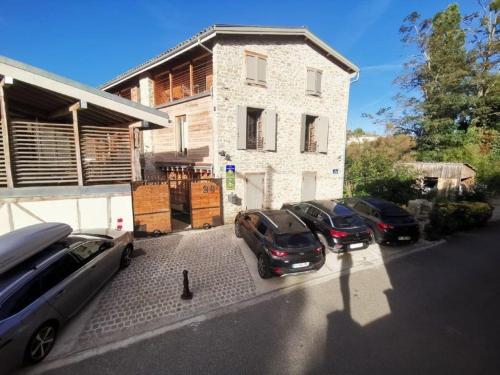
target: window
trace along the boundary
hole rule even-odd
[[[358,211],[363,214],[367,215],[371,215],[372,209],[366,204],[362,202],[359,202],[355,204],[354,209]]]
[[[316,133],[316,121],[317,117],[311,116],[307,115],[309,116],[306,116],[306,122],[304,151],[307,152],[316,152],[317,148]]]
[[[187,155],[187,131],[188,133],[186,117],[184,114],[183,116],[177,116],[175,120],[176,145],[178,153],[183,155]]]
[[[243,106],[237,106],[237,148],[240,149],[263,150],[268,151],[276,151],[277,116],[276,111],[254,108],[250,108]]]
[[[328,144],[329,122],[327,117],[302,114],[300,148],[301,152],[312,152],[327,153],[328,149]]]
[[[68,252],[42,272],[41,277],[41,293],[43,294],[51,289],[68,277],[73,273],[80,268],[82,264],[73,256],[70,254]]]
[[[105,250],[111,247],[112,245],[111,243],[104,241],[86,241],[88,242],[81,243],[71,250],[72,255],[73,254],[85,264],[86,263],[93,259]]]
[[[247,118],[246,145],[246,149],[262,150],[263,146],[263,132],[262,115],[263,109],[247,108]]]
[[[42,294],[40,287],[40,281],[39,276],[22,287],[8,298],[4,302],[0,307],[0,320],[2,320],[16,314],[21,311],[41,296]]]
[[[306,93],[310,95],[314,95],[318,96],[321,95],[321,87],[322,75],[322,71],[312,68],[307,68],[307,82]]]
[[[310,232],[305,232],[301,233],[280,234],[275,236],[276,244],[281,247],[287,247],[291,248],[302,247],[308,246],[314,244],[316,241],[314,235]]]
[[[245,58],[246,60],[246,79],[247,83],[255,84],[265,86],[266,82],[267,66],[267,57],[263,55],[251,52],[246,52]]]

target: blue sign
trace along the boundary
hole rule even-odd
[[[226,172],[231,171],[234,173],[235,171],[235,165],[226,165]]]

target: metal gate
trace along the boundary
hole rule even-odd
[[[171,221],[170,192],[168,181],[153,182],[147,181],[131,182],[133,212],[134,220],[134,233],[137,235],[147,235],[164,233],[168,233],[172,231]]]

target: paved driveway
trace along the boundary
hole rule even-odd
[[[234,237],[233,226],[224,226],[205,231],[193,231],[156,238],[139,240],[135,243],[136,251],[130,267],[118,273],[86,309],[79,314],[62,333],[48,360],[65,356],[70,353],[97,347],[213,310],[277,290],[308,282],[335,277],[349,269],[353,272],[377,264],[382,264],[395,257],[401,256],[429,245],[422,242],[413,246],[382,248],[374,244],[367,249],[341,255],[328,253],[325,265],[320,271],[296,276],[263,280],[258,276],[255,256],[243,240]],[[181,272],[185,269],[189,270],[191,288],[195,297],[189,301],[180,300],[183,288]]]

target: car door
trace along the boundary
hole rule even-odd
[[[114,242],[107,240],[89,240],[81,242],[72,248],[71,252],[83,262],[84,266],[88,271],[88,274],[93,286],[94,290],[98,290],[119,268],[119,248],[112,243]]]
[[[255,233],[255,239],[256,237],[255,246],[255,252],[258,254],[264,252],[269,245],[270,239],[272,242],[272,234],[266,221],[262,219],[260,219],[257,226]]]
[[[56,261],[43,270],[40,275],[41,289],[47,302],[66,319],[72,317],[89,299],[92,295],[93,286],[89,277],[88,273],[81,262],[70,253],[66,253]]]

